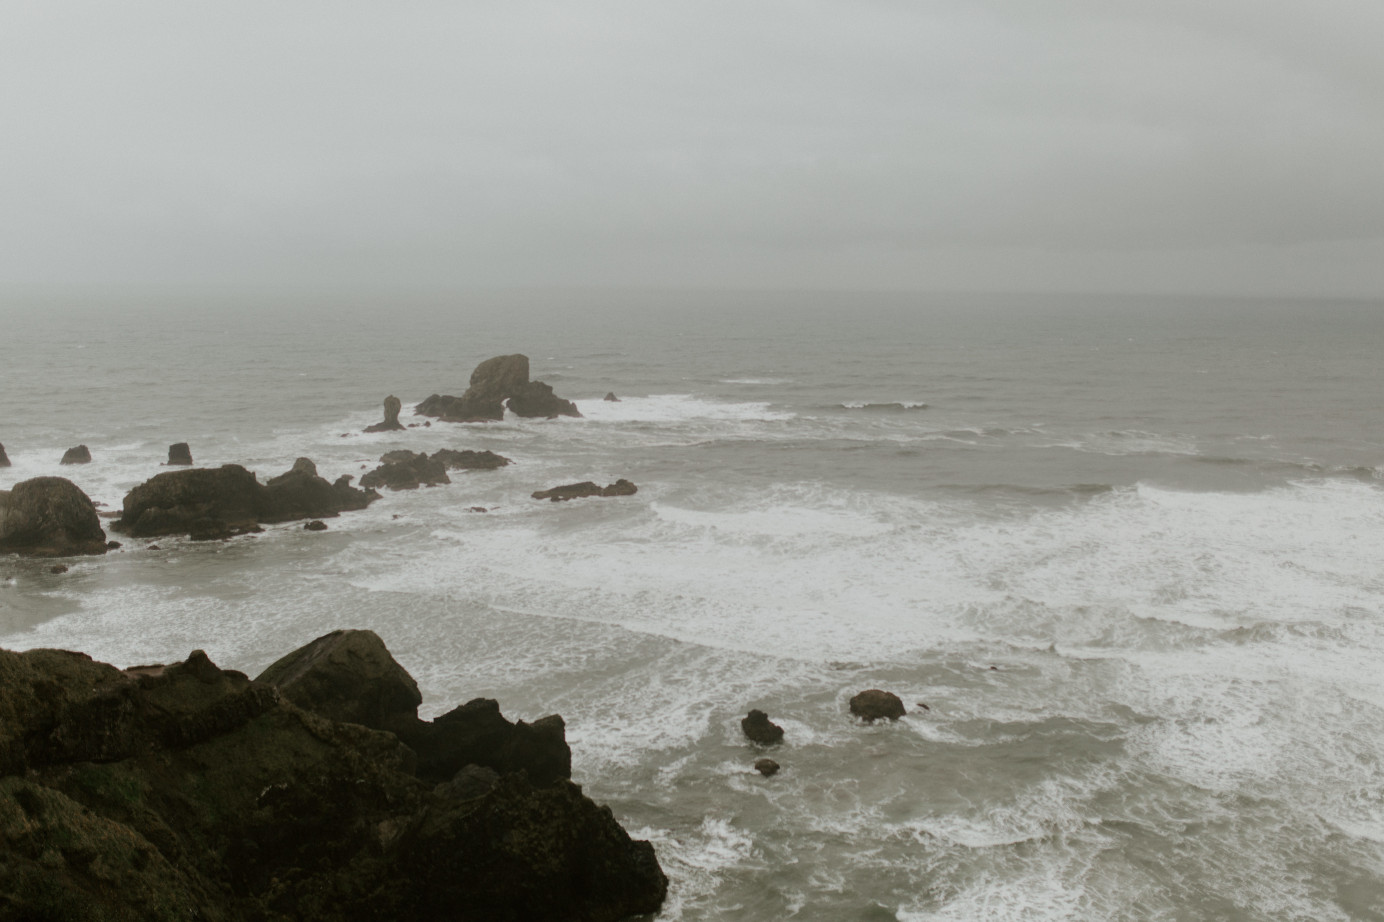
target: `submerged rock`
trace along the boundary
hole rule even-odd
[[[384,399],[384,421],[372,425],[363,430],[367,433],[371,433],[384,431],[401,430],[406,427],[399,422],[398,417],[402,406],[401,401],[396,397],[391,395]]]
[[[432,486],[451,483],[442,462],[429,458],[425,453],[402,450],[387,453],[381,457],[382,465],[363,475],[360,480],[362,487],[368,488],[387,487],[394,490],[413,490],[423,485]]]
[[[562,485],[541,491],[537,491],[531,494],[533,499],[546,499],[555,502],[594,496],[606,497],[632,495],[637,492],[637,487],[631,482],[623,478],[603,488],[591,481]]]
[[[94,505],[84,492],[68,479],[55,477],[40,477],[17,483],[10,491],[0,491],[0,552],[49,557],[106,553],[107,540]]]
[[[850,699],[849,707],[852,714],[868,722],[880,719],[896,720],[905,715],[905,709],[900,698],[893,693],[877,689],[870,689],[858,693]]]
[[[753,709],[741,721],[741,728],[746,737],[755,743],[762,745],[769,745],[776,744],[782,741],[784,734],[783,728],[769,720],[768,716],[763,710]]]
[[[754,764],[754,769],[765,777],[771,777],[780,771],[780,765],[772,759],[768,758],[760,758]]]
[[[174,466],[191,466],[193,461],[188,442],[171,444],[168,451],[168,459],[165,465]]]
[[[463,767],[439,785],[415,775],[413,753],[397,736],[299,707],[281,689],[216,666],[201,650],[182,663],[119,670],[78,653],[44,649],[20,653],[0,650],[0,899],[0,917],[18,919],[109,920],[334,920],[412,919],[420,922],[561,919],[607,922],[659,910],[668,886],[649,843],[632,841],[609,813],[564,779],[537,786],[520,770]],[[363,689],[341,687],[348,698]]]
[[[62,457],[60,464],[64,465],[89,463],[93,460],[87,445],[82,444],[67,450]]]
[[[415,413],[457,422],[499,420],[503,419],[507,401],[511,412],[523,417],[581,416],[575,404],[555,395],[551,387],[541,382],[529,380],[529,361],[526,355],[514,354],[493,357],[482,362],[473,370],[468,388],[461,397],[436,394],[430,396],[416,407]]]
[[[239,465],[227,464],[215,469],[194,469],[161,473],[131,490],[124,499],[122,515],[112,526],[117,530],[140,538],[183,533],[197,540],[209,540],[262,530],[260,525],[294,520],[334,517],[343,511],[363,509],[379,495],[373,491],[356,490],[340,479],[334,485],[317,475],[314,463],[303,457],[287,472],[261,485],[254,474]]]

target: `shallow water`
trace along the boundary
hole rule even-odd
[[[0,471],[0,489],[38,474],[68,475],[108,509],[159,468],[170,442],[189,441],[198,464],[243,463],[266,478],[309,455],[326,477],[359,473],[386,449],[489,448],[516,461],[500,471],[454,474],[452,486],[392,495],[314,535],[291,523],[227,543],[138,542],[54,576],[39,561],[0,560],[0,646],[76,648],[121,665],[178,659],[201,647],[219,664],[255,673],[284,652],[338,626],[375,629],[420,683],[429,715],[478,695],[497,697],[510,718],[565,715],[577,781],[656,847],[673,884],[664,919],[1235,919],[1384,919],[1384,576],[1384,419],[1380,305],[824,295],[546,294],[405,304],[10,306],[0,347],[4,445],[15,467]],[[433,392],[460,393],[476,361],[514,350],[587,416],[360,434],[392,392],[409,407]],[[786,727],[776,778],[760,779],[737,722],[753,706]],[[861,727],[846,716],[849,695],[868,686],[896,690],[911,713],[896,725]],[[635,497],[544,504],[527,494],[560,482],[636,481]],[[88,443],[94,464],[59,468],[63,449]]]

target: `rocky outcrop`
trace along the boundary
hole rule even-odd
[[[637,492],[637,487],[631,482],[625,479],[619,479],[615,483],[602,487],[590,481],[573,484],[562,485],[541,491],[537,491],[531,494],[533,499],[546,499],[555,502],[594,496],[608,497],[632,495]]]
[[[401,430],[406,428],[398,419],[402,406],[401,401],[396,397],[391,395],[384,399],[384,421],[367,427],[363,432],[372,433],[386,431]]]
[[[741,721],[741,728],[746,737],[756,744],[765,745],[773,745],[782,741],[784,734],[783,728],[769,720],[768,715],[761,710],[753,709]]]
[[[395,661],[377,635],[367,630],[340,630],[324,636],[272,664],[255,681],[273,685],[297,705],[330,718],[393,732],[418,755],[417,774],[424,779],[439,782],[448,780],[467,765],[481,765],[502,773],[524,770],[532,783],[543,786],[571,776],[571,755],[565,739],[565,726],[560,715],[550,715],[531,724],[510,722],[501,715],[497,701],[477,698],[427,723],[416,716],[422,697],[412,677]]]
[[[17,483],[10,491],[0,491],[0,551],[33,556],[64,556],[106,553],[107,540],[93,503],[81,489],[65,478],[41,477]]]
[[[11,463],[6,454],[3,445],[0,445],[0,468],[6,468],[11,466]]]
[[[432,486],[451,483],[442,462],[430,458],[423,452],[414,453],[404,450],[387,452],[381,459],[382,465],[360,477],[360,484],[366,488],[388,487],[393,490],[407,490],[416,489],[423,485]]]
[[[506,406],[518,416],[529,417],[582,416],[574,404],[555,395],[550,386],[538,381],[529,381],[529,357],[520,354],[493,357],[482,362],[473,371],[468,388],[461,397],[433,394],[416,407],[415,413],[458,422],[496,420],[503,419]]]
[[[466,450],[440,449],[431,456],[431,460],[441,463],[447,470],[493,470],[510,464],[512,460],[488,450],[480,451]]]
[[[422,922],[557,919],[608,922],[659,909],[667,883],[649,843],[632,841],[611,815],[564,778],[536,785],[523,765],[508,771],[471,764],[439,785],[417,775],[415,754],[397,736],[300,707],[279,688],[218,667],[199,650],[180,663],[120,670],[77,653],[50,650],[0,651],[0,916],[7,919],[120,920],[339,920],[410,919]],[[323,698],[320,708],[370,712]]]
[[[122,514],[112,527],[136,537],[184,534],[198,540],[218,539],[259,530],[261,525],[300,519],[317,519],[337,516],[340,512],[365,508],[379,494],[350,487],[348,477],[331,484],[319,476],[311,460],[300,458],[291,470],[260,485],[254,473],[239,465],[227,464],[215,469],[195,469],[162,473],[131,490],[124,499]]]
[[[168,453],[168,459],[165,463],[169,466],[192,466],[193,460],[188,443],[176,443],[169,446]]]
[[[753,767],[758,772],[765,777],[771,777],[780,771],[780,766],[775,760],[768,758],[761,758],[756,760]]]
[[[65,465],[91,463],[92,457],[87,446],[83,444],[69,449],[63,454],[60,464]]]
[[[618,398],[613,392],[609,392],[604,396],[603,401],[608,402],[620,402],[620,398]]]
[[[851,698],[849,703],[850,713],[868,722],[883,719],[896,720],[905,715],[905,710],[900,698],[893,693],[877,689],[871,689],[860,692]]]

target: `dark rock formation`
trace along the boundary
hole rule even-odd
[[[382,465],[363,475],[360,480],[361,486],[367,488],[387,487],[394,490],[416,489],[421,485],[432,486],[451,482],[441,461],[431,459],[424,452],[391,451],[381,457]]]
[[[6,454],[3,445],[0,445],[0,468],[6,468],[11,466],[11,463]]]
[[[169,446],[167,465],[172,466],[191,466],[193,461],[188,443],[176,443]]]
[[[62,574],[69,571],[69,567],[66,565],[54,565],[49,568],[49,572],[55,574]]]
[[[755,743],[762,745],[769,745],[776,744],[782,741],[784,734],[783,728],[769,720],[768,715],[763,711],[753,708],[741,722],[741,727],[746,737]]]
[[[87,446],[83,444],[67,450],[62,457],[61,462],[62,465],[91,463],[92,457]]]
[[[468,767],[438,786],[413,774],[414,755],[396,736],[301,709],[274,687],[217,667],[199,650],[180,663],[119,670],[78,653],[37,649],[23,654],[0,650],[0,918],[19,920],[213,920],[217,922],[407,919],[423,922],[517,922],[544,919],[608,922],[659,909],[667,888],[650,844],[631,840],[609,813],[564,779],[538,787],[521,771]]]
[[[754,764],[754,769],[765,777],[770,777],[777,773],[780,769],[780,765],[772,759],[768,758],[760,758]]]
[[[637,492],[637,487],[631,482],[625,479],[621,479],[603,488],[590,481],[559,486],[530,494],[535,499],[547,499],[554,502],[593,496],[601,496],[606,497],[632,495]]]
[[[367,427],[364,431],[368,433],[397,430],[401,430],[406,427],[398,421],[402,405],[400,400],[391,394],[384,401],[384,421]]]
[[[416,716],[421,697],[414,679],[394,660],[378,636],[367,630],[344,630],[325,635],[274,663],[255,680],[276,686],[294,704],[335,720],[346,721],[393,732],[418,754],[417,774],[426,780],[444,782],[468,764],[482,765],[503,773],[524,770],[532,783],[542,786],[570,777],[571,754],[565,740],[565,726],[560,715],[550,715],[531,724],[511,723],[502,716],[496,701],[477,698],[427,723]]]
[[[870,689],[861,692],[851,698],[849,704],[851,713],[869,722],[879,719],[897,720],[906,713],[900,698],[895,694],[877,689]]]
[[[332,484],[317,475],[312,461],[302,458],[289,471],[261,485],[253,473],[238,465],[228,464],[215,469],[195,469],[162,473],[131,490],[125,497],[121,517],[112,527],[137,538],[184,533],[197,540],[217,539],[261,530],[260,524],[337,516],[340,512],[365,508],[379,494],[350,488],[348,479]]]
[[[328,529],[328,526],[323,522],[319,520],[313,520],[308,522],[304,526],[304,530],[315,531],[324,531]]]
[[[106,553],[106,539],[94,506],[85,493],[67,479],[54,477],[40,477],[18,483],[9,491],[0,491],[0,551],[47,557]]]
[[[603,399],[603,401],[608,402],[620,402],[620,398],[619,398],[612,392],[608,392]]]
[[[431,460],[441,463],[447,470],[492,470],[511,464],[511,460],[490,451],[440,449],[431,456]]]
[[[515,415],[527,417],[581,416],[574,403],[555,396],[551,387],[541,382],[529,380],[529,359],[521,354],[494,357],[481,362],[472,373],[469,387],[461,397],[433,394],[415,408],[415,414],[437,417],[447,421],[465,422],[503,419],[506,402]]]

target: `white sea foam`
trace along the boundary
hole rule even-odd
[[[636,396],[622,397],[619,402],[589,400],[582,403],[582,412],[587,419],[603,423],[614,422],[619,423],[642,422],[663,423],[693,421],[766,421],[792,419],[793,413],[775,409],[767,402],[739,402],[715,400],[688,394],[656,394],[642,397]]]

